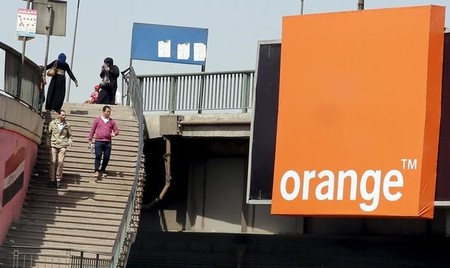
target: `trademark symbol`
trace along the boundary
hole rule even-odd
[[[407,158],[405,159],[401,159],[402,165],[402,169],[405,170],[413,170],[417,169],[417,159],[411,159]]]

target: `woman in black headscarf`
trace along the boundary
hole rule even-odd
[[[66,62],[66,54],[62,53],[58,55],[58,59],[53,61],[46,66],[46,70],[47,70],[55,66],[56,68],[56,73],[51,79],[48,89],[45,107],[46,111],[52,110],[59,113],[63,104],[65,96],[66,90],[66,78],[65,73],[67,72],[70,78],[75,82],[75,86],[78,87],[78,82],[71,70],[69,66]]]
[[[117,79],[120,74],[119,68],[115,65],[112,58],[108,57],[104,59],[104,63],[101,69],[100,76],[102,79],[102,83],[100,84],[101,88],[97,101],[98,104],[115,104],[115,98],[118,85],[117,84]]]

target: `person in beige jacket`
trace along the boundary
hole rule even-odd
[[[72,144],[72,134],[70,125],[65,121],[66,115],[65,110],[61,110],[58,114],[57,118],[51,121],[48,126],[48,134],[47,136],[49,140],[48,144],[50,145],[51,149],[50,178],[49,186],[59,188],[63,173],[64,162],[66,151]]]

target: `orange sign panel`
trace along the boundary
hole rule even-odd
[[[445,8],[436,6],[384,9],[283,17],[280,87],[272,208],[272,214],[305,215],[387,216],[433,218],[440,112]]]

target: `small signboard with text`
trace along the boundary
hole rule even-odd
[[[22,37],[34,38],[36,33],[37,11],[32,9],[19,8],[17,18],[17,36]]]

